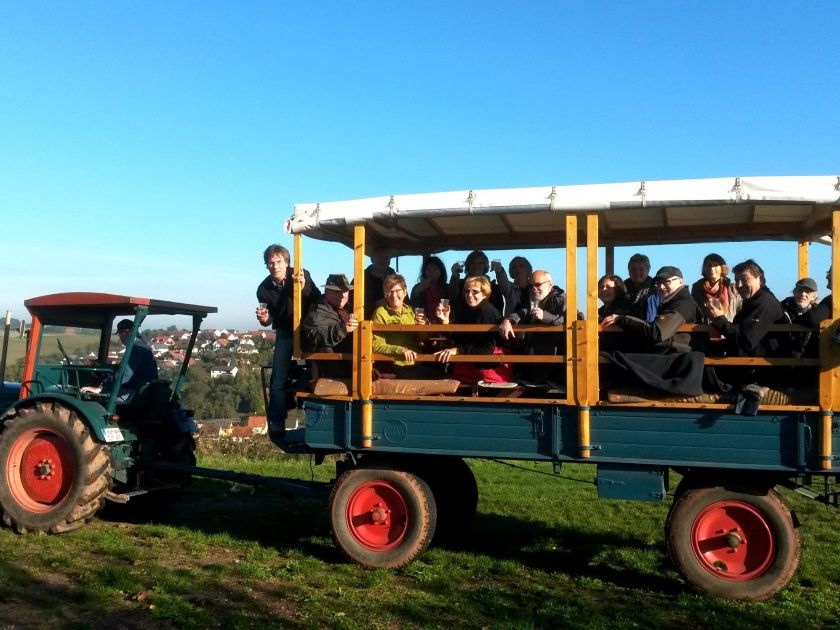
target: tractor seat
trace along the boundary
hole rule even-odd
[[[171,379],[156,379],[143,384],[131,394],[125,404],[117,405],[117,413],[122,418],[139,420],[144,419],[155,421],[161,421],[167,409],[172,396]]]

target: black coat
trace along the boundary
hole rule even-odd
[[[487,298],[483,300],[478,306],[473,308],[464,303],[456,304],[451,322],[459,324],[499,324],[502,319],[501,313]],[[496,345],[496,340],[498,336],[496,332],[483,333],[455,332],[451,336],[459,354],[492,354]]]
[[[276,285],[270,275],[263,280],[258,287],[256,293],[258,302],[265,302],[268,306],[268,311],[272,318],[272,329],[281,330],[291,334],[293,325],[293,289],[294,283],[292,279],[293,270],[289,268],[285,279],[281,286]],[[308,271],[304,269],[305,282],[302,288],[302,312],[305,316],[311,304],[321,296],[321,292],[314,284]]]
[[[352,335],[346,332],[343,321],[337,309],[327,302],[326,298],[322,297],[312,305],[302,323],[302,338],[304,350],[308,352],[352,352]]]
[[[777,335],[768,334],[770,325],[787,322],[781,304],[769,289],[762,287],[753,296],[744,301],[741,309],[731,323],[723,316],[716,317],[711,324],[724,335],[728,356],[755,357],[771,356],[779,353],[780,341]]]
[[[688,287],[682,286],[673,297],[659,304],[654,321],[650,322],[628,315],[620,315],[615,322],[628,333],[624,338],[631,351],[656,353],[685,352],[690,350],[691,333],[680,333],[676,330],[683,324],[696,323],[700,315],[698,308],[691,296]]]

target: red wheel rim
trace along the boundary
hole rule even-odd
[[[6,465],[5,474],[12,496],[17,503],[29,511],[43,513],[52,510],[65,499],[71,487],[76,470],[75,458],[71,446],[63,435],[49,429],[40,428],[26,431],[12,445]]]
[[[772,528],[761,511],[748,503],[737,501],[719,501],[707,506],[696,518],[691,531],[693,551],[700,564],[709,572],[723,579],[735,581],[747,581],[761,576],[771,565],[776,554],[776,540]]]
[[[347,523],[351,534],[362,546],[375,551],[386,551],[397,547],[405,537],[409,525],[408,507],[402,493],[390,483],[381,480],[364,483],[354,490],[348,501],[346,512]]]

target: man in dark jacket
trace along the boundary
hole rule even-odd
[[[817,307],[818,293],[817,283],[814,279],[805,277],[798,280],[793,289],[793,295],[782,299],[781,304],[785,317],[789,323],[801,325],[809,323],[809,313]],[[789,341],[792,357],[803,357],[812,332],[791,332]]]
[[[528,285],[531,303],[529,307],[518,309],[504,318],[499,326],[500,336],[509,340],[516,336],[511,326],[519,324],[535,324],[555,326],[562,326],[565,320],[566,300],[563,290],[554,286],[550,273],[538,269],[532,274]],[[557,334],[551,333],[534,333],[526,335],[524,353],[532,355],[547,355],[562,354],[565,347],[565,339],[562,332]],[[521,364],[520,368],[526,380],[543,383],[550,379],[565,381],[556,365],[548,364]]]
[[[660,300],[654,320],[650,322],[630,315],[609,315],[601,322],[604,327],[615,323],[630,334],[625,336],[629,347],[624,349],[631,351],[662,354],[672,352],[685,352],[690,350],[690,333],[681,333],[677,331],[681,325],[695,323],[698,317],[697,306],[691,297],[689,289],[685,285],[681,270],[673,266],[666,266],[661,268],[653,278],[653,282]]]
[[[681,325],[696,323],[699,317],[698,308],[685,284],[681,270],[673,266],[665,266],[658,270],[653,280],[659,302],[653,321],[649,322],[634,316],[616,314],[605,317],[601,325],[617,324],[626,331],[621,343],[628,352],[614,352],[609,355],[616,365],[633,374],[643,383],[661,390],[684,395],[696,395],[702,392],[703,358],[702,353],[692,351],[690,345],[691,333],[677,331]],[[608,371],[604,380],[615,379],[623,383],[625,377],[620,373],[610,375]]]
[[[768,332],[771,325],[779,323],[787,323],[781,304],[767,287],[763,270],[754,260],[749,259],[733,267],[735,286],[743,301],[742,307],[731,323],[727,320],[720,305],[710,303],[708,309],[712,325],[724,335],[727,356],[738,357],[763,357],[777,355],[790,349],[781,346],[782,336]],[[720,371],[724,381],[734,384],[746,385],[759,382],[764,385],[780,379],[784,372],[740,366],[734,370]]]
[[[736,265],[733,269],[736,289],[744,301],[742,307],[731,324],[726,318],[720,305],[712,303],[708,307],[712,325],[725,336],[727,356],[754,357],[771,356],[779,351],[779,337],[768,334],[771,325],[786,322],[781,304],[766,286],[764,272],[754,260],[750,259]]]
[[[307,270],[295,272],[289,265],[290,258],[288,249],[273,243],[263,253],[264,262],[270,274],[261,282],[256,291],[258,303],[256,314],[258,320],[262,326],[271,325],[276,335],[269,392],[269,405],[267,416],[270,431],[282,431],[287,417],[287,398],[286,389],[292,353],[293,303],[295,281],[302,284],[302,312],[305,313],[311,302],[320,296],[320,292],[314,284]]]
[[[302,324],[303,345],[306,352],[330,352],[343,353],[352,351],[352,332],[356,330],[358,323],[351,313],[345,310],[353,286],[344,274],[330,274],[327,279],[324,295],[311,306]],[[352,368],[346,362],[328,361],[321,361],[317,364],[320,376],[339,378],[350,376]]]

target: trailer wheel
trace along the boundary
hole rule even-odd
[[[437,523],[435,534],[435,543],[458,540],[469,532],[477,510],[479,492],[475,477],[471,469],[462,458],[448,457],[440,459],[418,469],[417,474],[431,487],[437,510]]]
[[[24,408],[5,420],[4,429],[0,437],[0,506],[5,524],[21,533],[58,533],[78,528],[88,521],[101,507],[110,483],[110,458],[106,447],[95,442],[86,426],[73,410],[57,405],[40,405],[39,408]]]
[[[797,569],[801,553],[800,536],[789,509],[775,490],[755,491],[713,487],[686,490],[672,506],[666,524],[666,538],[669,553],[681,575],[695,588],[716,595],[733,599],[760,600],[772,596],[788,583]]]
[[[330,496],[329,507],[333,538],[344,555],[356,563],[369,567],[396,568],[406,565],[427,548],[434,533],[437,515],[433,495],[428,485],[412,473],[380,467],[349,469],[337,479]]]

